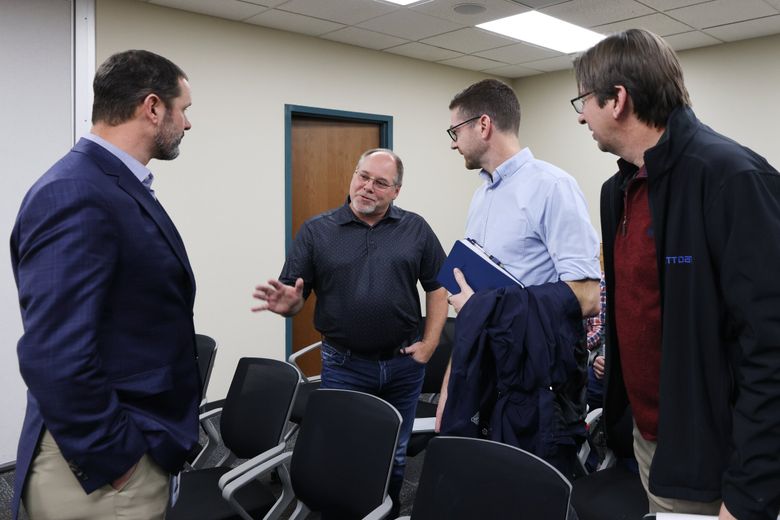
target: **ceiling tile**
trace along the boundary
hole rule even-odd
[[[345,28],[323,35],[322,38],[376,50],[386,49],[387,48],[397,46],[407,41],[400,38],[370,31],[356,27],[345,27]]]
[[[546,14],[580,26],[588,28],[605,24],[654,13],[653,10],[633,0],[622,0],[618,3],[614,0],[573,0],[573,1],[540,10]]]
[[[278,7],[282,10],[319,18],[349,25],[354,25],[372,18],[386,14],[398,9],[399,7],[380,2],[361,0],[342,0],[334,1],[312,0],[290,0]]]
[[[768,5],[762,0],[741,0],[737,3],[733,0],[715,0],[704,4],[700,4],[673,10],[667,11],[667,15],[697,28],[706,28],[720,25],[778,14],[776,10]]]
[[[776,34],[780,33],[780,15],[773,16],[710,28],[706,29],[706,33],[719,39],[725,41],[734,41],[751,38]]]
[[[268,7],[236,0],[223,0],[219,3],[212,0],[150,0],[152,4],[179,9],[191,12],[208,15],[231,20],[243,20],[258,14],[268,9]]]
[[[516,41],[510,38],[504,37],[491,32],[476,28],[465,28],[422,40],[420,42],[468,54],[481,51],[510,45]]]
[[[703,4],[711,0],[639,0],[644,4],[659,11],[664,11],[696,4]]]
[[[515,78],[524,77],[541,74],[541,71],[532,69],[518,65],[510,65],[494,68],[486,69],[482,72],[509,78]]]
[[[524,63],[523,65],[527,67],[543,71],[544,72],[549,72],[573,68],[573,58],[568,55],[564,55],[558,57]]]
[[[358,25],[363,28],[411,40],[418,40],[462,28],[463,25],[412,11],[408,9],[402,9],[370,20]]]
[[[495,61],[473,56],[461,56],[461,57],[440,61],[439,63],[455,67],[473,70],[480,71],[490,68],[495,68],[502,65],[501,63]]]
[[[475,55],[486,58],[511,64],[516,64],[524,62],[544,59],[561,55],[561,53],[548,49],[524,43],[519,43],[512,45],[477,53]]]
[[[457,57],[463,54],[456,52],[416,42],[412,42],[404,45],[384,50],[388,52],[401,55],[423,60],[434,61],[438,61]]]
[[[289,0],[239,0],[244,3],[245,3],[271,7],[275,7]]]
[[[559,4],[567,2],[572,0],[508,0],[511,1],[517,1],[517,2],[534,9],[539,9],[553,5]]]
[[[765,0],[768,4],[772,6],[779,11],[780,11],[780,0]]]
[[[721,41],[713,37],[698,31],[691,31],[689,32],[663,37],[676,51],[718,44],[722,43]]]
[[[478,24],[529,11],[529,7],[507,0],[437,0],[410,7],[412,10],[452,21],[463,25],[474,26]],[[465,3],[476,4],[485,7],[485,12],[472,15],[463,15],[454,11],[455,6]]]
[[[591,29],[602,34],[607,34],[619,32],[634,28],[638,28],[645,29],[662,36],[690,31],[692,27],[671,18],[663,14],[658,13],[604,25],[594,27]]]
[[[310,35],[319,35],[339,29],[344,25],[328,21],[274,9],[265,12],[245,20],[248,23],[282,30]]]

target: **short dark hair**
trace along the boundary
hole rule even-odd
[[[623,86],[631,98],[634,113],[640,121],[657,128],[664,128],[672,111],[678,107],[691,105],[689,94],[684,84],[682,69],[675,52],[663,39],[649,31],[641,29],[631,29],[609,36],[574,60],[575,77],[581,92],[593,92],[600,106],[604,106],[606,100],[615,97],[615,86]]]
[[[393,158],[396,168],[396,177],[395,184],[401,186],[403,179],[404,167],[401,158],[396,153],[389,149],[385,148],[374,148],[366,151],[361,155],[357,163],[356,170],[363,160],[368,157],[377,153],[385,153],[389,155]]]
[[[473,84],[454,96],[449,106],[450,110],[459,109],[464,118],[478,117],[484,114],[488,115],[499,130],[518,134],[521,115],[519,102],[515,93],[507,84],[495,79],[486,79]]]
[[[93,83],[94,98],[92,116],[92,123],[104,122],[110,125],[118,125],[131,119],[137,107],[150,94],[155,94],[160,97],[166,108],[170,108],[172,100],[182,94],[178,80],[188,78],[182,69],[166,58],[145,50],[128,50],[113,55],[100,65],[95,75]]]

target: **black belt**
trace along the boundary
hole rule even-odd
[[[356,358],[373,361],[386,361],[397,357],[407,355],[400,350],[404,349],[419,340],[418,339],[402,341],[398,346],[391,349],[375,352],[358,352],[340,345],[323,336],[322,341],[326,344],[342,354],[351,356]]]

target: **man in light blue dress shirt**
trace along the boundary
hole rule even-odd
[[[521,147],[519,139],[520,108],[516,95],[509,86],[497,80],[488,79],[473,84],[455,96],[450,104],[451,124],[447,131],[452,140],[451,147],[463,155],[467,169],[477,169],[484,182],[475,192],[469,209],[466,227],[466,236],[476,241],[527,286],[564,281],[569,285],[580,304],[584,317],[597,314],[599,309],[599,241],[590,220],[584,196],[575,180],[561,169],[535,158],[529,149]],[[458,312],[473,292],[467,287],[448,299]],[[439,423],[447,395],[448,373],[443,385],[437,418]]]

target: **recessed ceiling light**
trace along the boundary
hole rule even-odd
[[[541,13],[536,10],[480,24],[477,27],[513,38],[568,54],[584,50],[594,45],[606,36],[581,27]]]
[[[482,13],[486,11],[486,8],[482,5],[474,3],[463,3],[454,6],[453,10],[457,13],[463,15],[474,15]]]

